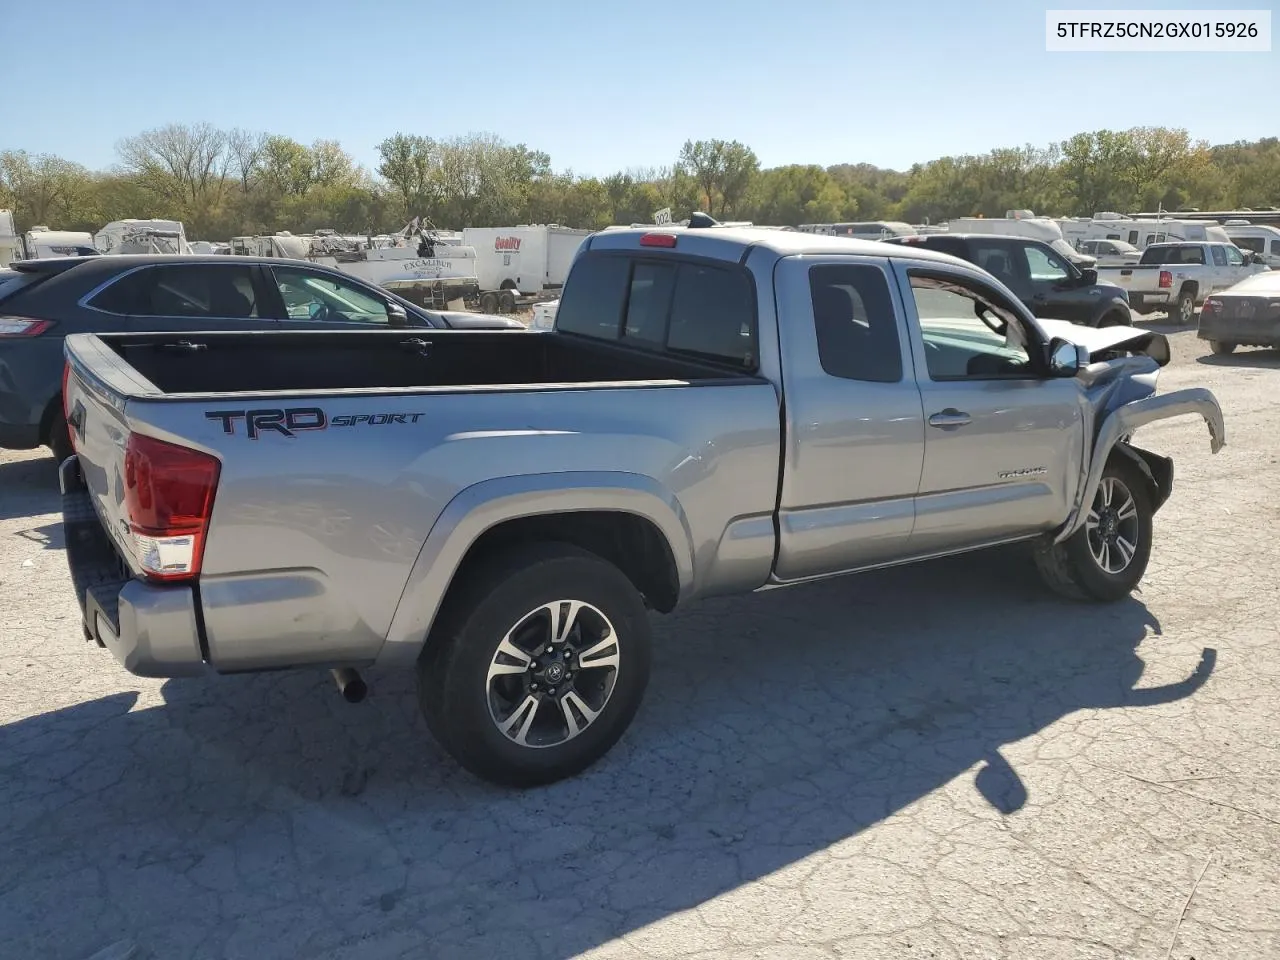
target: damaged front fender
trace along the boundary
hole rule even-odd
[[[1087,506],[1093,502],[1107,461],[1117,444],[1140,427],[1153,421],[1187,415],[1200,415],[1209,429],[1211,453],[1217,454],[1225,443],[1225,427],[1220,407],[1213,393],[1204,388],[1190,388],[1163,395],[1134,400],[1115,407],[1105,418],[1094,442],[1088,475],[1076,499],[1071,516],[1055,538],[1055,542],[1062,542],[1074,535],[1083,525],[1088,513]],[[1166,497],[1167,491],[1160,491]]]

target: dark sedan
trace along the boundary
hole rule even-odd
[[[1219,292],[1214,293],[1203,302],[1198,325],[1198,338],[1208,341],[1213,353],[1221,355],[1231,354],[1238,346],[1280,348],[1280,271],[1268,270],[1250,276]]]
[[[366,327],[524,329],[518,321],[508,317],[424,309],[393,293],[339,272],[304,260],[234,256],[119,255],[57,258],[16,262],[0,272],[0,448],[28,449],[47,444],[59,458],[71,453],[61,406],[64,337],[72,333],[129,331],[170,332],[214,330],[359,328]]]

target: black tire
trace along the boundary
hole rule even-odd
[[[1195,311],[1195,291],[1184,287],[1179,293],[1171,319],[1174,323],[1184,326],[1188,324],[1193,320]]]
[[[599,556],[567,543],[537,543],[506,549],[461,571],[429,637],[418,665],[420,705],[430,731],[459,764],[479,777],[504,786],[526,787],[554,782],[580,773],[604,756],[627,730],[643,698],[650,674],[650,627],[642,595],[622,572]],[[500,665],[498,648],[510,634],[517,647],[545,626],[539,610],[558,601],[578,601],[587,605],[568,634],[583,646],[615,637],[616,667],[593,668],[572,656],[560,660],[570,672],[563,675],[559,695],[547,693],[547,669],[511,672],[491,678],[491,668],[520,663],[511,655]],[[516,733],[531,743],[519,743],[498,726],[520,722]],[[575,705],[585,703],[600,710],[592,719]],[[574,735],[565,718],[568,714],[581,729]],[[538,702],[530,712],[523,708],[531,696]],[[535,658],[534,662],[554,663],[555,656]],[[601,629],[599,613],[613,630]]]
[[[1154,508],[1150,481],[1122,454],[1115,454],[1104,469],[1098,492],[1089,512],[1103,517],[1103,524],[1087,523],[1064,543],[1056,544],[1046,538],[1036,546],[1034,556],[1041,578],[1052,590],[1071,599],[1113,602],[1128,596],[1141,580],[1149,561],[1152,542]],[[1106,550],[1100,550],[1104,532],[1111,529],[1107,524],[1108,515],[1126,514],[1127,500],[1132,500],[1132,522],[1127,516],[1114,526],[1115,532],[1134,549],[1122,568],[1118,562],[1124,555],[1117,542],[1108,542]],[[1108,488],[1111,492],[1111,504],[1102,503]],[[1103,566],[1104,560],[1110,560],[1111,570]],[[1102,552],[1101,561],[1094,551]]]
[[[52,413],[45,441],[59,465],[75,452],[70,437],[69,428],[65,418],[60,398],[56,401],[57,407]]]
[[[1209,340],[1211,352],[1216,355],[1229,355],[1233,353],[1237,347],[1236,343],[1228,341]]]
[[[499,298],[497,293],[491,291],[481,294],[479,301],[479,306],[482,313],[492,314],[498,311]]]
[[[1118,310],[1113,310],[1106,313],[1099,321],[1097,325],[1099,328],[1125,325],[1132,326],[1132,321],[1131,316]]]
[[[509,290],[503,290],[499,296],[499,313],[513,313],[516,308],[516,299],[514,293]]]

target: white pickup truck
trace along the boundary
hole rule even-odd
[[[1198,306],[1213,293],[1230,287],[1251,274],[1270,269],[1252,253],[1242,252],[1235,244],[1219,242],[1165,242],[1148,245],[1137,264],[1096,267],[1099,279],[1116,284],[1127,291],[1130,307],[1140,314],[1165,311],[1173,321],[1184,325],[1190,322]]]

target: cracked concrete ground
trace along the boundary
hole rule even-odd
[[[82,639],[61,547],[52,462],[43,451],[0,455],[0,950],[5,960],[78,960],[85,957],[202,958],[681,958],[1259,958],[1280,956],[1280,656],[1277,620],[1280,353],[1248,351],[1217,359],[1184,330],[1160,386],[1210,385],[1224,406],[1229,445],[1215,458],[1198,419],[1159,423],[1138,433],[1139,441],[1178,460],[1174,497],[1159,516],[1153,560],[1139,596],[1110,607],[1072,605],[1046,596],[1020,553],[1007,551],[697,606],[658,621],[650,694],[629,734],[602,764],[575,780],[524,794],[491,788],[457,771],[424,731],[407,676],[373,675],[370,700],[346,706],[322,672],[163,682],[135,678]]]

